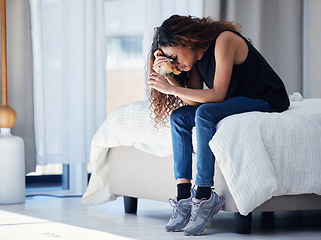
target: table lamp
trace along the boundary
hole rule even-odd
[[[24,143],[22,138],[11,134],[11,129],[15,124],[17,120],[17,115],[14,109],[9,106],[7,102],[7,63],[6,40],[6,0],[1,0],[1,53],[2,87],[2,104],[0,107],[0,204],[13,204],[24,203],[25,199],[25,171],[24,148]]]

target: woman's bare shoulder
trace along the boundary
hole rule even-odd
[[[224,31],[219,35],[217,39],[215,48],[217,49],[221,49],[231,51],[235,52],[234,53],[234,64],[239,64],[245,61],[246,58],[248,54],[248,47],[246,43],[243,38],[236,34],[230,31]],[[224,53],[226,52],[225,50]]]
[[[240,40],[242,40],[242,38],[233,32],[229,31],[225,31],[221,33],[220,33],[217,38],[216,42],[220,44],[229,44],[235,42],[235,43],[239,41]]]

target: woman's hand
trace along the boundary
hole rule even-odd
[[[169,84],[176,86],[180,86],[180,85],[175,78],[169,75],[168,75],[165,77]]]
[[[157,68],[158,68],[165,64],[164,63],[168,61],[168,58],[164,56],[162,51],[160,50],[156,50],[154,53],[155,58],[153,66],[153,70],[156,72],[157,72]]]
[[[174,85],[170,83],[169,82],[166,78],[161,75],[157,73],[151,73],[148,80],[148,86],[156,90],[165,94],[172,94]]]

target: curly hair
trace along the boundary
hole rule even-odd
[[[147,75],[154,72],[153,67],[155,59],[154,52],[162,47],[170,46],[173,47],[181,45],[190,47],[193,49],[202,49],[206,50],[209,45],[217,38],[220,33],[227,30],[240,31],[240,26],[232,22],[224,21],[216,21],[209,17],[204,18],[200,18],[189,16],[173,15],[164,21],[160,27],[155,28],[151,49],[149,53],[147,65]],[[164,126],[168,122],[170,114],[176,109],[184,105],[184,102],[179,97],[162,93],[154,89],[149,89],[147,86],[147,94],[149,98],[150,104],[151,115],[155,122],[155,125],[159,125]],[[183,72],[179,75],[176,75],[175,78],[180,85],[187,88],[189,72]]]

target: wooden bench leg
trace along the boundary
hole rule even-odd
[[[251,233],[252,215],[252,213],[250,213],[246,216],[244,216],[239,213],[235,213],[235,221],[236,233],[243,234],[247,234]]]
[[[136,214],[137,212],[137,207],[138,199],[134,197],[123,196],[125,197],[123,197],[124,201],[124,207],[125,213],[132,214]]]

